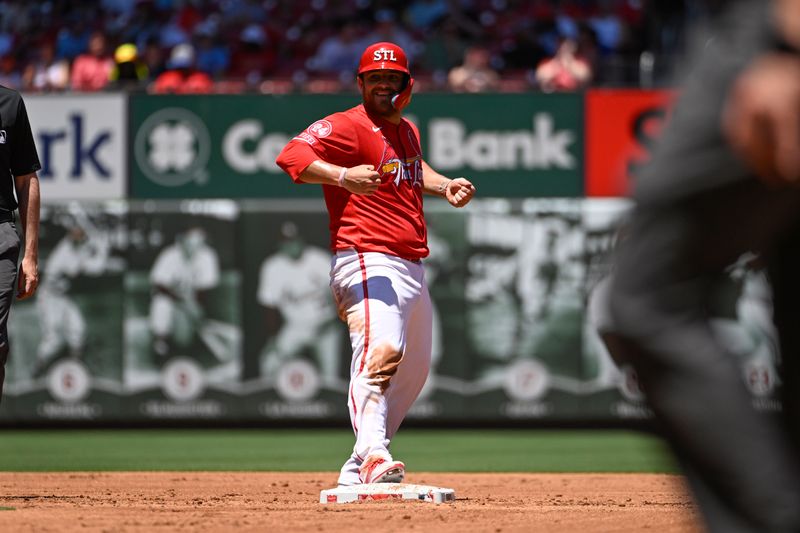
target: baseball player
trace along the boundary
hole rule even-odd
[[[300,355],[303,350],[310,349],[318,362],[323,382],[331,385],[338,380],[340,349],[340,331],[336,325],[337,313],[327,289],[329,282],[331,255],[327,250],[306,244],[300,236],[296,224],[286,221],[281,228],[281,244],[278,252],[266,258],[261,266],[257,294],[258,302],[266,308],[268,329],[274,332],[275,313],[279,314],[283,323],[274,338],[270,339],[262,352],[261,371],[262,375],[274,377],[284,362]]]
[[[94,232],[90,235],[83,227],[76,223],[69,228],[67,233],[58,243],[49,255],[45,264],[41,289],[37,301],[37,307],[40,315],[41,339],[38,349],[33,376],[40,374],[58,353],[66,346],[70,357],[79,357],[83,355],[86,333],[86,323],[81,311],[69,294],[71,279],[83,274],[98,275],[104,271],[110,254],[110,242],[102,233]]]
[[[150,310],[150,327],[153,337],[153,352],[162,361],[170,355],[172,347],[186,348],[192,343],[202,324],[204,313],[202,302],[204,293],[216,287],[220,280],[220,270],[217,252],[206,243],[206,234],[203,228],[194,226],[177,235],[175,243],[163,249],[159,254],[150,272],[150,279],[153,289]]]
[[[364,103],[317,121],[291,140],[276,160],[295,182],[321,184],[330,218],[331,247],[334,252],[330,281],[339,315],[348,327],[353,351],[348,401],[351,423],[356,436],[353,452],[340,471],[339,484],[344,486],[365,483],[403,481],[406,466],[390,456],[389,443],[427,379],[431,354],[431,303],[421,261],[428,253],[422,193],[442,196],[454,207],[464,207],[474,195],[475,187],[465,178],[449,179],[435,171],[423,161],[418,127],[402,118],[402,109],[409,103],[413,84],[405,52],[393,42],[378,42],[367,47],[360,58],[356,82]]]

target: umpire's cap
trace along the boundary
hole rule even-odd
[[[407,57],[405,53],[401,47],[391,42],[378,42],[367,47],[361,57],[358,70],[359,75],[369,71],[380,70],[392,70],[399,71],[410,76]]]

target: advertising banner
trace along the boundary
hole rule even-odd
[[[229,95],[193,96],[168,96],[135,95],[130,98],[132,155],[131,195],[136,198],[234,198],[321,197],[321,187],[296,185],[275,163],[276,156],[290,139],[316,120],[333,112],[346,109],[359,103],[356,95],[282,96]]]
[[[467,221],[467,240],[469,244],[465,290],[467,352],[471,366],[470,413],[482,419],[538,419],[574,417],[578,412],[578,399],[582,391],[581,354],[581,327],[583,319],[583,288],[585,268],[582,251],[581,201],[568,199],[549,200],[541,199],[513,203],[508,200],[494,200],[479,202],[470,210]]]
[[[125,275],[125,341],[123,370],[126,416],[131,419],[168,420],[193,420],[236,419],[240,409],[238,399],[242,371],[240,301],[241,281],[236,240],[239,209],[235,202],[221,200],[148,203],[132,204],[129,222],[128,268]]]
[[[9,323],[11,347],[0,420],[55,423],[150,422],[157,425],[175,422],[348,422],[347,395],[352,355],[347,327],[341,320],[329,284],[332,253],[328,249],[328,219],[318,199],[233,200],[56,202],[42,207],[40,286],[34,298],[14,302]],[[438,198],[426,200],[430,255],[423,262],[433,305],[431,373],[408,418],[419,421],[635,421],[652,417],[636,375],[612,343],[615,324],[608,310],[609,288],[614,275],[613,254],[625,234],[623,225],[632,202],[622,198],[572,199],[479,199],[457,211]],[[779,411],[778,340],[772,320],[772,290],[758,257],[749,253],[739,258],[718,278],[709,307],[712,328],[738,363],[755,408],[767,412]]]
[[[117,420],[121,415],[120,400],[122,393],[122,344],[123,278],[126,266],[126,205],[121,202],[87,203],[44,204],[41,211],[40,252],[40,285],[33,298],[13,302],[9,323],[11,352],[8,360],[4,402],[9,399],[14,418],[29,421],[38,420],[52,422]]]
[[[423,138],[423,156],[435,170],[452,177],[463,176],[472,179],[482,197],[574,197],[583,195],[583,100],[581,94],[422,94],[415,97],[407,112],[409,118],[418,124]]]
[[[639,420],[651,418],[652,413],[646,404],[643,390],[639,386],[636,372],[614,352],[613,341],[609,340],[609,334],[614,334],[614,325],[608,309],[609,294],[613,270],[613,253],[621,234],[621,225],[632,204],[630,200],[619,198],[584,199],[582,211],[582,225],[584,229],[584,255],[586,266],[586,277],[584,289],[586,306],[582,331],[583,395],[580,404],[580,414],[588,419],[607,420]]]
[[[24,97],[42,169],[39,173],[43,202],[63,200],[88,200],[121,199],[127,196],[128,163],[127,96],[123,94],[91,94],[93,95],[57,96],[32,95]]]
[[[620,197],[629,194],[638,168],[649,160],[649,152],[669,115],[670,107],[676,95],[674,91],[662,90],[615,89],[594,89],[585,92],[585,123],[586,139],[585,162],[585,194],[589,197]]]
[[[132,144],[131,193],[134,198],[260,198],[321,197],[320,187],[294,184],[274,162],[285,143],[318,119],[360,104],[356,93],[344,95],[257,96],[253,95],[167,96],[135,95],[131,97],[130,135]],[[415,96],[407,116],[420,127],[424,157],[434,168],[447,175],[470,177],[484,196],[580,196],[583,192],[583,108],[581,96],[576,94],[454,95],[422,94]]]
[[[431,369],[425,385],[408,415],[410,420],[453,419],[462,420],[469,419],[471,414],[467,400],[471,393],[469,382],[471,377],[469,361],[466,357],[464,285],[466,280],[467,255],[469,250],[466,234],[466,217],[463,211],[455,210],[443,200],[432,200],[425,205],[428,228],[428,245],[430,254],[423,262],[432,305],[432,340]]]
[[[243,203],[241,226],[243,288],[244,366],[243,415],[249,419],[291,420],[295,419],[330,420],[338,418],[345,422],[350,359],[349,337],[346,326],[339,318],[329,285],[331,262],[327,213],[317,201],[250,201]]]

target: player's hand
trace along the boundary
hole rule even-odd
[[[800,88],[800,58],[789,54],[773,53],[759,58],[743,71],[733,86],[724,110],[722,120],[723,133],[737,152],[760,178],[770,183],[795,183],[800,185]]]
[[[447,183],[445,190],[445,197],[450,204],[458,208],[465,206],[472,198],[476,190],[473,184],[465,178],[456,178]]]
[[[342,184],[344,188],[352,193],[357,194],[371,195],[375,193],[381,184],[380,174],[376,172],[373,165],[359,165],[348,169],[345,176]]]
[[[20,265],[17,280],[17,299],[26,299],[34,294],[38,286],[39,279],[38,268],[38,264],[36,260],[25,256]]]

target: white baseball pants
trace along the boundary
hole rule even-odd
[[[337,252],[332,261],[331,286],[340,316],[348,325],[352,348],[351,373],[348,401],[350,419],[357,439],[352,454],[341,469],[339,486],[359,484],[359,467],[368,456],[377,455],[390,459],[389,444],[426,381],[430,366],[431,354],[432,308],[422,264],[381,253],[363,253],[348,250]]]

